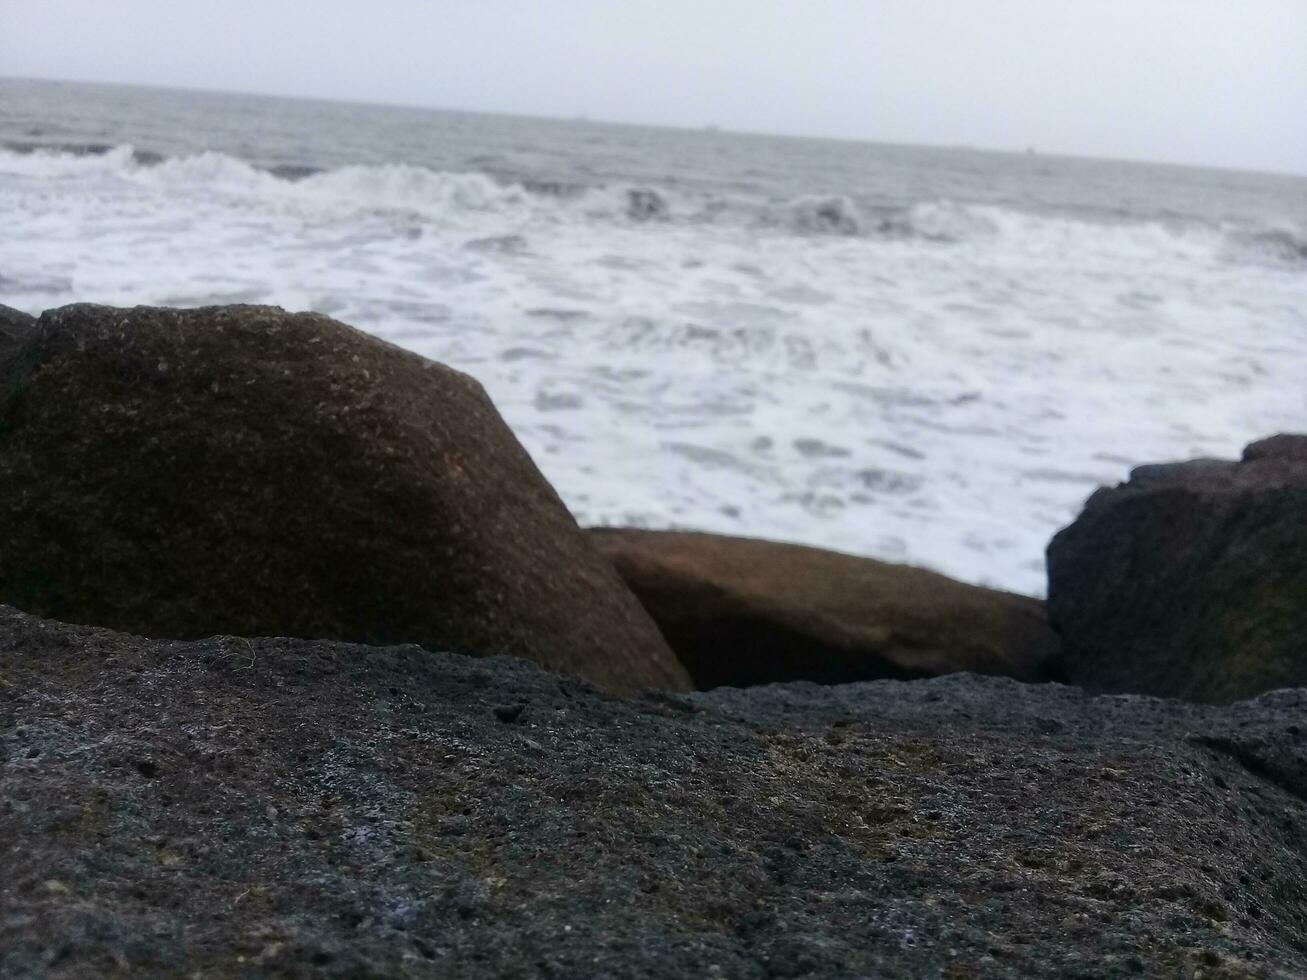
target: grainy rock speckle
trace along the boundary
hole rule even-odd
[[[1071,688],[965,675],[829,687],[801,684],[619,701],[521,661],[285,639],[158,641],[35,619],[0,606],[0,975],[8,977],[913,977],[1296,977],[1307,960],[1307,776],[1302,733],[1307,692],[1285,691],[1222,709],[1135,697],[1091,697]]]

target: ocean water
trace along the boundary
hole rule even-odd
[[[1044,590],[1043,547],[1097,485],[1118,482],[1137,463],[1235,453],[1254,437],[1307,427],[1307,178],[970,150],[891,146],[135,88],[0,79],[0,302],[32,312],[74,301],[134,304],[268,303],[323,312],[476,376],[581,522],[695,528],[796,541],[935,568],[959,578],[1037,595]]]

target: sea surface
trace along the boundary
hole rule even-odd
[[[1236,454],[1247,441],[1282,430],[1307,430],[1307,178],[1107,161],[640,127],[206,93],[0,79],[0,302],[33,312],[74,301],[181,306],[254,302],[321,311],[476,376],[581,522],[686,527],[791,540],[935,568],[965,580],[1041,595],[1044,546],[1097,485],[1117,483],[1138,462]]]

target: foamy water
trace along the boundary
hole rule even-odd
[[[436,140],[422,163],[376,139],[352,154],[306,146],[290,155],[287,133],[322,129],[322,103],[277,103],[257,117],[284,120],[274,141],[232,108],[207,140],[198,122],[186,145],[114,143],[145,132],[137,117],[57,120],[59,99],[28,84],[26,109],[0,113],[0,140],[23,130],[0,154],[0,302],[34,312],[71,301],[185,306],[244,301],[319,310],[476,376],[581,522],[687,527],[792,540],[936,568],[962,579],[1038,594],[1044,589],[1043,548],[1097,484],[1118,482],[1138,462],[1236,453],[1245,442],[1276,431],[1307,429],[1307,181],[945,151],[885,150],[889,163],[853,145],[427,114],[448,128],[465,118],[473,134]],[[411,135],[415,110],[347,109]],[[111,145],[56,147],[93,134]],[[107,90],[130,109],[132,90]]]

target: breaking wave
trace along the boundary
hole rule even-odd
[[[1223,251],[1224,257],[1233,261],[1307,268],[1307,234],[1287,227],[1232,231],[1225,236]]]
[[[983,244],[998,238],[1031,247],[1068,248],[1129,244],[1147,250],[1208,254],[1227,262],[1307,269],[1307,233],[1292,227],[1219,227],[1198,223],[1104,220],[1099,217],[1042,214],[997,206],[939,200],[892,206],[862,204],[847,195],[806,195],[781,202],[742,196],[698,196],[645,185],[608,185],[480,172],[448,172],[411,164],[353,165],[327,170],[288,161],[258,166],[213,150],[169,159],[128,145],[10,143],[0,149],[0,172],[55,179],[94,177],[131,181],[147,188],[210,191],[253,198],[261,204],[340,211],[394,212],[436,221],[489,213],[616,222],[632,225],[677,223],[693,225],[720,224],[806,236],[914,241],[944,245]]]
[[[782,222],[792,230],[805,233],[859,236],[866,234],[868,227],[867,222],[857,205],[847,196],[805,196],[787,205],[781,214]]]

